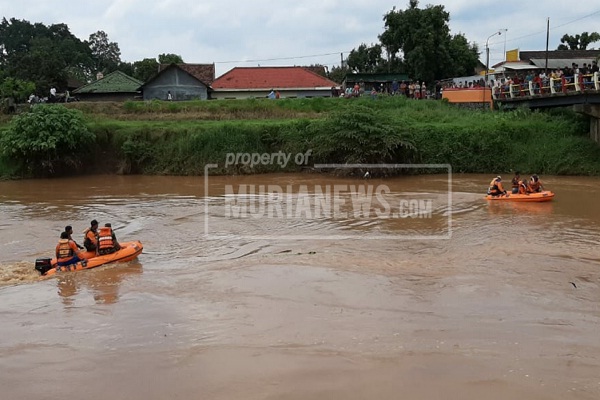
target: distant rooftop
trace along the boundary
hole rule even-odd
[[[216,90],[221,89],[225,90],[230,89],[257,89],[261,90],[280,89],[286,89],[327,87],[328,88],[338,86],[338,84],[314,72],[302,67],[236,67],[218,78],[211,84],[212,88]]]
[[[142,82],[120,71],[115,71],[108,74],[100,79],[78,88],[73,91],[74,94],[93,93],[134,93],[138,92]]]
[[[175,64],[180,68],[205,84],[210,86],[215,79],[215,64],[194,64],[183,63],[179,64]],[[159,72],[160,72],[170,66],[172,64],[159,64]]]

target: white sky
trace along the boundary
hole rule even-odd
[[[155,58],[162,53],[179,53],[187,63],[215,63],[217,77],[237,66],[299,65],[322,64],[331,67],[340,65],[340,52],[345,54],[362,43],[370,44],[378,42],[378,35],[383,32],[383,15],[394,8],[407,9],[408,0],[397,2],[385,0],[121,0],[104,1],[74,0],[29,0],[21,2],[0,0],[0,8],[3,17],[22,19],[45,24],[66,23],[73,34],[82,40],[87,40],[90,34],[103,29],[108,35],[109,40],[118,43],[123,61],[132,62],[147,58]],[[443,4],[450,15],[450,26],[452,33],[463,33],[469,41],[477,43],[482,51],[480,58],[485,64],[485,40],[500,29],[508,29],[505,35],[489,38],[490,66],[503,60],[503,49],[544,50],[546,45],[546,22],[550,17],[550,34],[549,49],[556,49],[564,33],[572,35],[588,32],[600,32],[600,1],[530,0],[439,0],[419,3],[421,8],[429,4]],[[600,48],[600,42],[595,42],[589,48]]]

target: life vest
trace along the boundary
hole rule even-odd
[[[87,251],[97,251],[97,232],[95,232],[89,228],[85,231],[84,243],[84,247],[85,247]]]
[[[519,181],[519,194],[527,194],[528,192],[528,186],[526,181]]]
[[[530,180],[529,187],[532,193],[533,192],[537,192],[541,191],[541,186],[542,188],[541,181],[538,179],[536,179],[532,177]]]
[[[98,246],[98,250],[114,249],[114,245],[112,228],[108,227],[103,227],[99,229]]]
[[[72,248],[75,247],[73,242],[68,239],[60,239],[58,244],[56,248],[57,261],[63,261],[71,259],[74,255],[76,251]]]
[[[516,177],[513,177],[512,180],[512,186],[513,188],[518,187],[519,187],[520,181],[520,179]]]
[[[85,241],[91,244],[96,245],[97,245],[98,238],[97,236],[97,232],[95,232],[89,228],[88,228],[85,233]]]
[[[494,178],[490,183],[490,189],[494,188],[501,189],[502,187],[501,181],[496,178]]]
[[[504,192],[504,189],[500,180],[496,177],[490,182],[490,186],[488,190],[488,194],[493,195],[498,195]]]

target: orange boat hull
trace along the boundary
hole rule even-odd
[[[527,194],[515,194],[507,193],[506,195],[498,196],[494,196],[488,195],[484,198],[487,200],[496,201],[528,202],[545,202],[550,201],[554,198],[555,194],[550,191],[544,191],[540,192]]]
[[[59,272],[76,271],[93,268],[110,263],[123,262],[127,262],[136,258],[143,250],[143,244],[139,241],[128,242],[120,243],[121,249],[114,253],[100,256],[96,256],[96,252],[81,252],[77,255],[84,260],[68,266],[56,267],[56,259],[51,260],[54,267],[48,271],[43,275],[49,276]]]

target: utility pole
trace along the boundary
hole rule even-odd
[[[548,57],[549,39],[549,16],[547,19],[547,32],[546,43],[545,62],[545,74],[549,73],[548,72]]]
[[[506,29],[500,29],[505,32],[504,39],[503,53],[504,55],[504,63],[506,63],[506,42],[507,34],[508,29],[504,28]]]
[[[489,39],[497,35],[502,35],[502,30],[499,30],[487,38],[485,47],[486,49],[486,66],[484,83],[483,96],[484,98],[482,102],[485,107],[485,94],[487,91],[489,87],[488,81],[489,61]]]

